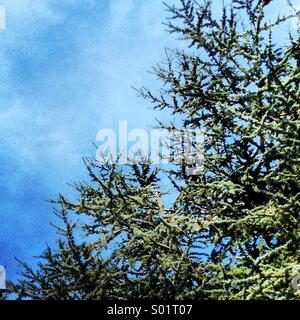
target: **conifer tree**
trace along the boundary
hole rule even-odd
[[[223,10],[220,19],[212,10],[213,1],[181,0],[178,6],[167,5],[170,16],[166,24],[170,33],[178,35],[187,45],[187,51],[167,50],[166,62],[154,68],[154,72],[164,85],[159,93],[143,88],[138,92],[153,104],[154,109],[167,109],[182,122],[178,129],[202,129],[205,133],[202,173],[190,176],[186,174],[187,165],[182,163],[167,171],[143,162],[132,163],[125,168],[117,164],[100,165],[93,160],[86,163],[91,183],[76,185],[79,200],[73,203],[61,195],[57,201],[60,208],[56,211],[64,225],[57,230],[63,235],[55,249],[47,247],[36,269],[23,263],[24,271],[18,283],[10,285],[20,298],[45,299],[101,299],[164,298],[185,299],[300,299],[300,292],[290,286],[292,278],[298,274],[300,263],[300,187],[299,183],[300,163],[300,101],[300,41],[299,32],[289,33],[286,46],[279,47],[274,40],[278,28],[299,15],[290,2],[291,13],[272,22],[266,14],[266,7],[282,3],[278,0],[232,0]],[[167,175],[173,188],[170,192],[177,195],[172,204],[163,200],[165,191],[160,179],[163,174]],[[159,123],[162,128],[174,128],[175,123]]]

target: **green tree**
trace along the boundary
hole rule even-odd
[[[181,121],[179,129],[202,129],[205,133],[203,168],[201,174],[187,175],[188,164],[183,162],[170,170],[155,169],[150,163],[133,163],[125,167],[115,164],[100,165],[93,160],[86,163],[91,179],[90,184],[75,185],[79,194],[77,203],[69,201],[61,195],[57,201],[61,208],[57,212],[64,224],[57,229],[63,235],[55,249],[47,248],[35,270],[23,263],[24,272],[18,283],[10,285],[20,298],[47,299],[157,298],[232,299],[299,299],[300,293],[291,287],[290,282],[299,271],[300,237],[299,213],[300,206],[299,163],[300,139],[299,103],[300,51],[299,32],[289,33],[286,47],[279,47],[272,38],[278,28],[299,15],[290,2],[291,14],[272,21],[266,16],[266,6],[280,4],[279,1],[235,0],[223,8],[220,19],[212,10],[213,1],[181,0],[178,6],[168,6],[170,17],[166,24],[170,33],[178,34],[187,45],[187,51],[167,50],[166,61],[153,70],[164,85],[158,95],[143,87],[139,93],[151,101],[155,109],[167,109]],[[171,203],[164,201],[165,192],[161,179],[163,173],[170,179],[175,200]],[[159,123],[162,128],[174,128],[174,123]],[[75,223],[74,214],[79,216],[79,221]]]

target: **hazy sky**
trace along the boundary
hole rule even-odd
[[[153,123],[154,115],[147,102],[137,97],[131,86],[138,87],[142,86],[155,87],[159,85],[147,71],[163,58],[164,47],[172,47],[180,45],[165,32],[161,23],[166,15],[161,0],[0,0],[0,4],[6,8],[7,20],[7,30],[0,30],[0,183],[0,264],[6,265],[9,277],[14,279],[16,270],[15,256],[30,262],[32,256],[40,254],[46,242],[52,243],[54,238],[54,229],[48,224],[53,221],[52,206],[44,200],[56,198],[57,193],[72,194],[72,190],[66,183],[84,179],[85,173],[81,159],[85,156],[94,156],[95,152],[93,145],[98,129],[109,127],[115,128],[120,120],[128,120],[129,127],[145,128]],[[270,13],[284,9],[285,0],[277,0],[278,5]]]

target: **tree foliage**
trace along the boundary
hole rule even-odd
[[[273,39],[279,27],[298,15],[290,2],[291,14],[272,21],[266,15],[266,6],[277,5],[280,1],[234,0],[224,7],[220,18],[212,9],[214,1],[181,0],[177,6],[167,5],[170,16],[166,23],[169,33],[178,35],[187,45],[187,50],[166,50],[166,61],[154,68],[154,72],[164,85],[159,93],[143,88],[138,92],[152,103],[154,109],[167,109],[181,121],[180,129],[199,128],[205,132],[203,172],[195,176],[187,176],[185,163],[168,170],[158,169],[149,163],[136,162],[124,167],[117,164],[100,164],[95,161],[86,161],[91,183],[76,185],[78,200],[73,202],[60,195],[56,213],[62,219],[63,227],[57,227],[61,237],[56,248],[47,247],[35,269],[23,263],[23,274],[18,283],[10,285],[20,298],[45,299],[128,299],[136,298],[213,299],[300,299],[300,293],[291,287],[290,282],[299,271],[300,237],[299,213],[300,209],[299,177],[300,125],[299,81],[300,73],[300,43],[299,32],[289,33],[286,46],[278,46]],[[165,189],[161,180],[163,173],[171,180],[172,189],[167,192],[175,195],[173,203],[164,201]],[[175,123],[159,123],[164,128],[174,128]]]

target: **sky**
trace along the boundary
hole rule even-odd
[[[55,231],[49,224],[55,220],[52,211],[52,205],[45,200],[56,199],[58,192],[72,197],[73,191],[67,184],[87,178],[81,157],[96,155],[93,143],[100,128],[116,128],[119,120],[127,120],[130,128],[150,128],[158,114],[149,109],[149,104],[137,96],[131,86],[156,88],[160,85],[149,72],[152,66],[163,59],[165,47],[181,47],[180,43],[168,35],[161,23],[167,15],[161,0],[0,0],[0,4],[6,9],[6,29],[0,29],[0,230],[0,264],[5,265],[9,279],[15,279],[18,268],[15,257],[31,263],[32,257],[40,254],[47,243],[53,244],[55,237]],[[283,5],[270,10],[270,15],[283,8],[285,0],[277,0]],[[295,3],[300,5],[300,0]]]

